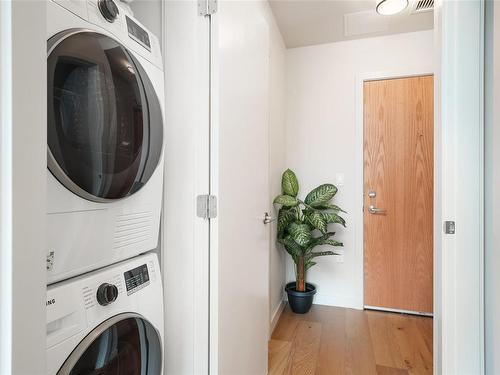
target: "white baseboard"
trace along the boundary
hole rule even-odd
[[[270,325],[269,336],[270,338],[278,322],[282,312],[283,312],[285,305],[285,301],[283,300],[282,299],[280,303],[274,311],[272,315]]]
[[[347,308],[358,309],[363,309],[363,305],[359,298],[349,296],[327,295],[319,293],[315,295],[313,303],[319,305],[331,306]]]

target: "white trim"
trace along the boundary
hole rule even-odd
[[[356,277],[358,287],[357,289],[359,294],[356,297],[355,308],[359,309],[363,309],[364,305],[364,231],[363,204],[363,171],[364,167],[363,162],[363,154],[364,156],[363,143],[364,136],[363,127],[363,84],[367,81],[402,78],[433,75],[435,73],[428,69],[416,69],[406,69],[361,73],[356,76],[356,113],[355,130],[356,148],[355,152],[356,156],[355,183],[355,206],[354,223],[356,236],[355,239],[355,250],[356,264],[360,265],[358,268],[359,273]]]
[[[210,334],[209,313],[210,255],[210,220],[202,219],[195,216],[193,211],[195,217],[194,226],[194,263],[193,267],[194,279],[194,374],[205,374],[209,372],[209,338]],[[198,126],[195,133],[196,137],[196,154],[195,164],[196,188],[195,192],[196,196],[210,193],[210,87],[210,17],[202,17],[198,16],[199,20],[197,29],[199,62],[200,66],[198,94]]]
[[[210,119],[211,123],[210,136],[210,193],[220,199],[219,194],[219,117],[219,88],[218,53],[219,43],[218,12],[211,15],[210,29],[211,33],[211,54],[210,75],[211,79],[210,108]],[[210,266],[209,275],[210,279],[209,302],[209,324],[210,328],[209,347],[209,374],[215,375],[219,374],[219,319],[218,315],[219,297],[219,260],[218,234],[219,232],[218,219],[210,219]]]
[[[280,303],[275,310],[272,315],[271,321],[270,323],[269,338],[271,338],[272,334],[274,331],[280,318],[283,311],[287,303],[283,300],[281,300]]]
[[[480,43],[480,53],[479,74],[480,78],[479,103],[480,108],[479,115],[479,122],[481,125],[479,131],[479,195],[478,199],[479,203],[479,280],[479,291],[478,289],[480,303],[478,307],[480,319],[479,324],[480,335],[479,354],[480,370],[483,375],[485,371],[485,279],[485,267],[484,263],[485,259],[485,153],[485,83],[485,25],[485,5],[484,0],[482,0],[480,7],[481,19],[479,43]]]
[[[441,248],[442,230],[442,178],[437,177],[442,175],[442,157],[440,157],[442,152],[442,127],[435,124],[441,124],[441,101],[436,99],[441,97],[441,80],[442,48],[441,34],[442,26],[442,0],[435,1],[434,18],[434,64],[435,68],[434,83],[434,101],[435,105],[434,112],[434,219],[434,257],[433,272],[434,280],[433,309],[435,316],[433,323],[433,375],[440,375],[442,366],[442,319],[440,313],[442,302],[442,289],[443,267],[441,262],[442,246]]]
[[[441,211],[437,219],[435,233],[442,233],[442,220],[455,220],[457,227],[456,235],[440,235],[437,245],[439,251],[442,274],[438,282],[441,286],[441,299],[435,307],[435,312],[442,316],[437,329],[442,341],[436,347],[441,358],[441,369],[436,366],[435,373],[452,374],[484,374],[484,298],[483,294],[484,276],[483,265],[484,243],[484,207],[483,195],[484,162],[483,80],[484,59],[484,2],[480,0],[468,1],[439,1],[439,27],[435,40],[443,45],[440,56],[439,104],[441,108],[440,122],[436,123],[441,129],[441,153],[435,155],[441,159],[441,192]]]

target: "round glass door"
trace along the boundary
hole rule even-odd
[[[84,339],[74,350],[56,375],[80,375],[84,374],[115,375],[160,375],[162,366],[162,353],[159,335],[151,324],[137,315],[131,314],[122,314],[110,319],[99,326]]]
[[[157,166],[161,155],[163,132],[162,116],[158,99],[149,78],[137,60],[119,42],[100,33],[72,31],[58,35],[49,40],[49,54],[47,62],[48,78],[48,121],[47,128],[48,156],[48,168],[63,185],[79,196],[93,201],[102,202],[126,197],[134,193],[147,183]]]

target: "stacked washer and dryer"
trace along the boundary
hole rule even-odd
[[[164,84],[162,60],[158,39],[143,26],[122,6],[112,0],[49,0],[47,4],[48,29],[47,58],[48,91],[47,124],[48,157],[47,238],[47,374],[161,374],[163,353],[163,291],[158,259],[153,251],[158,244],[163,185],[163,122]]]

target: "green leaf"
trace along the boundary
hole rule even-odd
[[[329,238],[335,235],[337,233],[335,232],[328,232],[326,233],[321,236],[316,238],[318,240],[324,240]]]
[[[290,223],[292,223],[295,218],[296,212],[295,214],[295,209],[285,208],[281,208],[279,211],[278,215],[278,219],[277,228],[278,233],[283,233]]]
[[[338,246],[342,247],[343,245],[343,243],[342,242],[330,239],[329,239],[322,241],[321,244],[322,245]]]
[[[323,235],[312,239],[309,245],[309,249],[311,249],[316,246],[319,242],[326,240],[335,235],[335,232],[330,232],[323,234]]]
[[[317,246],[323,245],[338,246],[342,247],[343,245],[344,244],[340,242],[335,240],[329,239],[325,239],[327,240],[323,240],[316,242],[315,243],[315,244],[311,246],[309,246],[306,252],[308,254],[313,254],[315,253],[311,250]]]
[[[313,211],[309,213],[308,212],[307,217],[312,226],[317,229],[321,231],[324,235],[327,231],[327,223],[323,216],[320,212]]]
[[[332,212],[325,212],[320,215],[322,215],[324,219],[328,224],[333,223],[341,224],[342,226],[346,227],[346,224],[344,219],[336,213]]]
[[[348,213],[342,209],[338,206],[333,204],[324,204],[326,205],[322,205],[314,206],[316,209],[325,210],[329,209],[338,212]]]
[[[309,226],[306,224],[302,224],[292,223],[289,228],[289,230],[290,234],[294,241],[302,247],[306,247],[308,245],[312,238]]]
[[[279,204],[286,207],[294,207],[298,205],[299,203],[299,201],[294,197],[287,195],[280,195],[275,198],[273,203],[275,204]]]
[[[291,236],[288,236],[282,239],[278,239],[278,242],[282,244],[285,248],[285,249],[294,259],[299,256],[303,254],[303,249],[293,240]]]
[[[341,255],[332,251],[322,251],[320,252],[313,252],[308,255],[308,259],[312,259],[316,257],[322,256],[337,255]]]
[[[318,246],[322,245],[339,246],[343,246],[343,243],[335,240],[331,239],[335,234],[335,232],[328,232],[322,236],[315,238],[312,239],[307,248],[305,252],[306,254],[310,254],[315,247]]]
[[[324,205],[328,204],[330,200],[334,197],[338,189],[334,185],[330,184],[323,184],[314,189],[307,195],[305,199],[305,203],[313,207],[318,206]]]
[[[313,266],[317,264],[316,262],[311,261],[307,261],[305,264],[305,269],[306,271]]]
[[[296,197],[298,193],[299,189],[299,184],[297,178],[295,174],[292,170],[288,169],[283,173],[282,178],[282,180],[281,184],[282,188],[282,193],[289,196]]]

